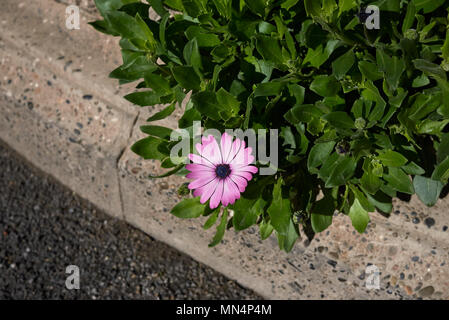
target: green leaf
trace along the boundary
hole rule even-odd
[[[394,92],[398,88],[400,79],[405,69],[405,61],[395,56],[391,57],[382,50],[378,49],[376,55],[377,61],[378,67],[379,65],[379,70],[385,73],[386,80]]]
[[[138,12],[135,16],[135,21],[136,19],[137,24],[140,28],[141,29],[144,36],[140,39],[148,41],[149,44],[151,49],[154,49],[156,45],[156,41],[152,32],[146,23],[141,17],[139,14]],[[148,9],[146,6],[144,7]]]
[[[174,131],[171,129],[160,126],[148,125],[144,125],[146,126],[141,126],[140,128],[142,132],[153,136],[161,138],[161,139],[170,140],[171,133]]]
[[[244,0],[245,4],[249,7],[252,12],[262,17],[266,14],[265,13],[266,4],[264,0]]]
[[[161,45],[164,50],[167,50],[166,41],[166,31],[167,23],[170,17],[170,15],[164,8],[164,12],[160,12],[162,13],[160,14],[162,18],[160,23],[159,32],[159,37]]]
[[[224,88],[220,88],[217,92],[216,94],[216,98],[221,110],[227,113],[231,115],[229,116],[235,116],[239,113],[240,109],[240,103],[235,96],[226,91]]]
[[[407,31],[408,30],[412,28],[414,23],[416,12],[416,8],[413,1],[407,5],[407,12],[402,27],[402,31],[404,35]]]
[[[315,233],[319,233],[323,231],[329,227],[332,223],[332,217],[336,208],[336,204],[331,194],[325,194],[324,198],[315,203],[311,211],[311,222],[312,228]]]
[[[332,126],[339,129],[355,129],[355,127],[354,120],[345,112],[339,111],[335,111],[337,112],[332,112],[324,115],[323,114],[322,119],[326,120]]]
[[[131,148],[132,151],[140,156],[145,159],[162,160],[167,156],[158,150],[159,147],[164,141],[158,138],[151,136],[138,141]]]
[[[426,14],[434,11],[444,4],[446,0],[412,0],[416,8],[416,12],[418,12],[422,9],[423,9],[423,13]]]
[[[172,68],[172,72],[175,79],[179,84],[179,85],[188,90],[195,90],[199,89],[201,81],[197,74],[195,72],[193,68],[194,67],[184,66],[176,66]]]
[[[196,198],[192,198],[186,199],[177,204],[171,211],[171,215],[172,214],[179,218],[185,219],[196,218],[200,216],[201,216],[205,209],[206,204],[201,204],[200,202],[200,198],[198,197]]]
[[[319,95],[325,97],[332,97],[337,95],[341,88],[340,84],[334,76],[331,76],[321,75],[316,77],[313,81],[310,86],[310,89]]]
[[[163,17],[169,12],[164,8],[163,4],[163,0],[148,0],[148,2],[154,10],[159,16]]]
[[[273,62],[277,65],[282,65],[284,62],[281,47],[278,40],[273,38],[261,35],[257,38],[256,45],[257,50],[264,59],[264,60]]]
[[[217,10],[220,14],[222,16],[228,18],[231,16],[231,1],[229,0],[213,0],[213,2]]]
[[[255,224],[256,224],[258,217],[263,213],[263,209],[266,203],[262,198],[255,200],[253,200],[242,198],[235,202],[235,204],[233,208],[234,212],[233,221],[233,225],[235,230],[240,231],[248,228]]]
[[[413,80],[412,87],[414,88],[418,88],[422,87],[427,86],[430,82],[429,78],[424,74],[420,75],[422,76],[419,76]]]
[[[400,167],[406,164],[409,161],[403,155],[397,152],[391,150],[387,150],[382,152],[377,157],[377,159],[381,161],[384,166],[391,167]]]
[[[277,82],[272,82],[262,83],[257,86],[254,92],[254,97],[276,96],[277,96],[285,86],[284,82],[275,81]]]
[[[320,16],[321,9],[321,1],[313,0],[304,0],[304,4],[306,11],[307,15],[312,17],[316,16]]]
[[[217,229],[216,233],[211,242],[209,245],[209,247],[213,247],[220,243],[223,238],[226,229],[228,214],[228,210],[229,209],[225,208],[222,215],[220,224],[219,225],[217,228]]]
[[[162,110],[158,112],[146,120],[147,122],[151,122],[161,120],[166,118],[172,114],[175,110],[175,104],[171,104]]]
[[[264,220],[263,219],[259,226],[260,230],[260,235],[262,240],[264,240],[268,238],[272,233],[274,229],[270,222],[267,222]]]
[[[405,172],[399,168],[390,167],[388,171],[389,171],[388,174],[384,175],[384,178],[389,184],[392,188],[400,192],[408,194],[414,194],[415,192],[412,182],[410,178],[407,174],[403,173]]]
[[[379,191],[374,195],[370,195],[367,191],[366,194],[369,202],[373,205],[381,212],[386,213],[384,214],[389,214],[392,212],[393,208],[392,202],[392,198],[383,193],[383,192]]]
[[[272,202],[267,211],[271,219],[271,224],[278,233],[282,235],[287,236],[289,232],[289,228],[290,226],[292,213],[291,210],[290,200],[283,197],[282,192],[283,179],[279,178],[273,189],[273,198]]]
[[[365,194],[362,190],[361,192],[360,189],[354,185],[353,184],[349,184],[349,187],[350,189],[353,193],[355,197],[359,202],[362,207],[368,212],[373,212],[375,211],[375,207],[370,203]]]
[[[160,103],[160,95],[153,91],[145,91],[141,92],[137,92],[129,94],[125,96],[125,99],[137,105],[142,106],[152,106],[156,105]]]
[[[410,163],[404,166],[402,166],[402,168],[404,171],[406,173],[410,175],[423,175],[426,171],[415,163],[414,162],[410,162]]]
[[[437,180],[444,182],[448,182],[447,181],[449,178],[449,157],[445,159],[445,160],[438,164],[434,171],[432,175],[432,179]]]
[[[121,1],[126,4],[120,8],[119,11],[123,11],[129,15],[134,17],[138,14],[142,17],[146,17],[148,16],[148,12],[151,6],[145,3],[142,3],[138,0],[130,0],[132,1],[123,0]]]
[[[382,183],[381,179],[372,173],[370,172],[365,172],[360,180],[361,185],[368,193],[372,194],[376,194],[380,188]]]
[[[221,42],[220,38],[216,34],[208,32],[206,29],[196,26],[191,26],[187,28],[186,32],[185,32],[188,39],[189,40],[193,40],[195,37],[197,40],[198,47],[203,48],[203,47],[208,48],[210,48],[218,46]]]
[[[313,230],[315,233],[319,233],[327,229],[332,223],[332,216],[333,215],[329,216],[318,214],[311,213],[311,222]]]
[[[161,96],[169,95],[172,91],[169,83],[166,79],[161,76],[157,74],[152,73],[150,74],[146,74],[144,78],[146,83],[148,86],[150,88],[156,93]]]
[[[295,84],[291,84],[287,86],[290,94],[295,97],[296,101],[296,105],[302,105],[304,101],[305,95],[305,88],[299,85]]]
[[[102,33],[114,36],[119,36],[119,34],[113,30],[110,26],[107,21],[103,20],[96,20],[98,21],[88,22],[89,26],[90,25],[96,30]]]
[[[352,49],[337,59],[332,63],[333,73],[334,76],[339,80],[343,79],[347,72],[351,69],[355,62],[355,55]]]
[[[184,9],[182,2],[182,0],[164,0],[164,4],[173,9],[177,11],[183,11]]]
[[[105,16],[107,12],[112,11],[114,11],[120,9],[126,2],[127,1],[117,0],[95,0],[95,4],[98,9],[103,17]]]
[[[281,7],[287,10],[288,10],[292,7],[296,5],[299,1],[300,0],[284,0],[281,5]]]
[[[446,33],[446,38],[444,44],[442,48],[442,56],[444,60],[445,58],[446,63],[449,63],[449,30],[447,30]]]
[[[181,0],[183,6],[185,10],[188,15],[194,18],[198,17],[199,15],[203,13],[203,7],[201,1],[195,0]]]
[[[326,45],[320,44],[317,48],[313,49],[314,48],[309,48],[306,56],[303,63],[306,64],[306,63],[310,63],[312,67],[319,68],[326,62],[334,51],[339,45],[339,40],[329,40]],[[317,0],[313,0],[311,1],[315,1]]]
[[[288,50],[290,53],[291,59],[294,60],[296,59],[298,54],[296,49],[296,45],[293,37],[289,31],[287,30],[286,29],[285,37]]]
[[[441,121],[433,121],[429,119],[426,119],[417,125],[417,132],[420,134],[425,134],[438,135],[442,132],[449,122],[449,119],[448,119]]]
[[[449,133],[446,133],[442,135],[442,136],[440,145],[438,146],[437,155],[437,163],[440,163],[446,159],[446,157],[449,157]]]
[[[362,93],[363,98],[369,101],[371,101],[375,102],[375,106],[372,109],[367,119],[371,122],[376,122],[382,119],[383,116],[385,112],[385,107],[388,105],[382,97],[377,87],[371,82],[366,82],[365,85],[366,88]]]
[[[108,11],[105,16],[106,20],[112,28],[112,29],[123,37],[128,39],[132,39],[136,38],[144,40],[147,40],[147,35],[145,31],[141,27],[134,17],[130,16],[124,12],[118,11]]]
[[[370,4],[375,5],[377,5],[380,9],[382,11],[386,11],[395,12],[399,13],[400,11],[401,0],[379,0]]]
[[[188,42],[184,48],[183,53],[184,58],[189,66],[192,66],[199,76],[201,74],[200,70],[204,69],[203,68],[201,57],[201,55],[199,51],[198,42],[196,38],[194,38]]]
[[[216,222],[218,218],[220,211],[218,207],[217,209],[215,209],[205,223],[203,227],[203,229],[207,230],[211,228]]]
[[[301,122],[308,123],[315,119],[319,119],[322,115],[322,111],[313,105],[299,105],[301,106],[296,106],[290,109],[284,116],[285,119],[290,122],[290,123],[295,125],[300,123]]]
[[[192,126],[194,121],[201,121],[202,118],[200,113],[199,113],[197,109],[193,108],[189,108],[191,109],[186,110],[184,114],[178,122],[179,129],[180,128],[187,128]]]
[[[435,79],[446,80],[447,80],[447,78],[446,74],[442,68],[438,65],[423,59],[417,59],[413,61],[415,68],[422,71],[426,74],[435,78]]]
[[[372,81],[376,81],[383,78],[383,74],[379,70],[376,64],[366,61],[360,61],[358,64],[360,70],[363,76]]]
[[[442,105],[440,109],[440,113],[446,117],[449,117],[449,84],[447,80],[447,76],[445,71],[438,65],[423,59],[418,59],[413,61],[415,68],[424,72],[428,76],[434,78],[437,82],[442,92]]]
[[[329,156],[334,149],[335,145],[335,142],[330,141],[332,142],[321,143],[314,145],[310,151],[308,159],[308,164],[309,171],[311,168],[315,168],[323,164],[324,162]]]
[[[345,185],[348,180],[354,175],[357,164],[356,160],[351,157],[340,157],[340,158],[336,165],[332,171],[325,184],[326,188],[331,188],[340,186]]]
[[[250,120],[251,113],[253,106],[253,94],[252,94],[248,97],[247,101],[245,113],[245,118],[243,127],[245,130],[248,129]]]
[[[283,250],[287,252],[290,252],[299,236],[298,233],[297,229],[292,220],[290,218],[288,227],[285,234],[280,234],[282,233],[277,232],[279,247]]]
[[[349,216],[355,229],[360,233],[364,233],[368,224],[370,220],[370,218],[368,212],[363,208],[358,199],[355,199],[353,204],[351,207],[349,212]]]
[[[140,55],[140,53],[137,53],[138,57],[130,61],[128,61],[128,65],[124,65],[116,69],[109,74],[109,77],[116,79],[129,81],[130,82],[135,81],[139,79],[144,78],[144,75],[150,73],[154,72],[158,68],[152,62],[148,61],[145,57]]]
[[[217,121],[221,120],[219,104],[215,93],[208,91],[203,91],[205,92],[200,92],[192,96],[192,100],[196,109],[202,114],[212,119]]]
[[[434,206],[437,202],[444,185],[441,181],[437,181],[432,179],[421,176],[415,176],[413,183],[417,195],[422,202],[429,207]]]
[[[225,45],[218,45],[220,46],[216,46],[211,52],[211,54],[214,58],[214,61],[218,63],[220,63],[224,61],[229,57],[231,53],[230,48]]]
[[[357,1],[355,0],[339,0],[339,16],[343,13],[351,10],[357,8]]]
[[[341,156],[335,152],[332,153],[332,154],[325,159],[321,168],[319,171],[319,177],[324,181],[326,181],[329,177],[334,169],[345,157]]]

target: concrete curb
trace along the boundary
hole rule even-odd
[[[449,200],[441,201],[432,209],[423,207],[414,197],[409,204],[396,201],[395,205],[402,213],[387,219],[378,214],[372,215],[372,220],[365,234],[359,235],[354,232],[347,217],[336,217],[334,225],[311,243],[299,243],[291,254],[280,253],[273,237],[262,243],[255,229],[239,233],[228,231],[222,244],[212,249],[207,247],[208,240],[212,238],[214,230],[203,231],[200,222],[176,219],[167,212],[177,201],[176,189],[184,178],[174,177],[162,180],[149,180],[147,175],[161,172],[157,163],[141,160],[129,150],[130,145],[142,136],[138,129],[150,112],[131,105],[121,97],[131,91],[130,87],[120,87],[106,75],[121,62],[117,41],[96,32],[85,23],[94,20],[92,4],[82,4],[82,29],[70,31],[65,28],[65,7],[70,1],[41,0],[33,3],[5,0],[0,15],[1,35],[0,138],[40,169],[52,175],[74,191],[111,215],[127,221],[157,239],[163,241],[269,299],[351,299],[448,298],[449,286],[449,237],[443,226],[449,225]],[[365,268],[372,263],[381,271],[380,290],[370,290],[365,287]],[[176,114],[164,124],[176,127]],[[427,220],[429,227],[422,222],[430,216],[435,222]],[[415,218],[420,220],[419,224],[412,223]]]

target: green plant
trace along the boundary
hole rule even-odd
[[[389,214],[392,210],[392,198],[402,194],[416,194],[428,206],[434,205],[449,177],[449,84],[446,77],[449,67],[449,3],[444,0],[382,0],[378,1],[338,0],[148,0],[149,5],[137,0],[95,0],[104,20],[91,23],[98,31],[121,37],[123,64],[109,75],[123,83],[139,81],[136,88],[151,88],[126,95],[126,99],[140,106],[168,105],[150,118],[149,122],[165,118],[172,114],[191,90],[192,97],[179,120],[179,128],[191,128],[193,121],[201,121],[205,128],[229,129],[274,128],[280,131],[280,142],[278,174],[270,176],[255,176],[240,199],[229,207],[234,213],[230,221],[228,209],[210,209],[196,198],[186,199],[175,207],[172,213],[182,218],[209,216],[205,229],[220,221],[213,244],[219,243],[227,226],[242,230],[258,223],[263,240],[275,231],[281,248],[289,252],[299,236],[300,224],[308,237],[331,226],[334,211],[349,215],[356,230],[363,233],[370,219],[369,212],[379,211]],[[170,160],[170,151],[177,142],[169,139],[171,129],[158,126],[146,126],[141,129],[150,136],[134,144],[133,150],[143,158],[161,160],[161,167],[169,169],[167,174],[186,174],[183,164],[177,165]],[[379,6],[381,15],[380,30],[368,30],[357,14],[370,3]],[[149,6],[160,16],[155,20],[149,19]],[[187,194],[185,185],[180,193]]]

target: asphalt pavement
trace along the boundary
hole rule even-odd
[[[124,222],[107,216],[50,177],[43,174],[31,166],[3,144],[0,144],[0,299],[260,299],[257,295],[202,264],[166,245],[155,240]],[[77,270],[66,273],[68,266],[75,266],[79,272],[79,289],[77,289]]]

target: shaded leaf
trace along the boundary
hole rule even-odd
[[[196,218],[200,216],[201,216],[204,211],[206,205],[200,203],[200,198],[198,197],[196,198],[192,198],[186,199],[177,204],[171,211],[172,214],[179,218],[185,219]]]

